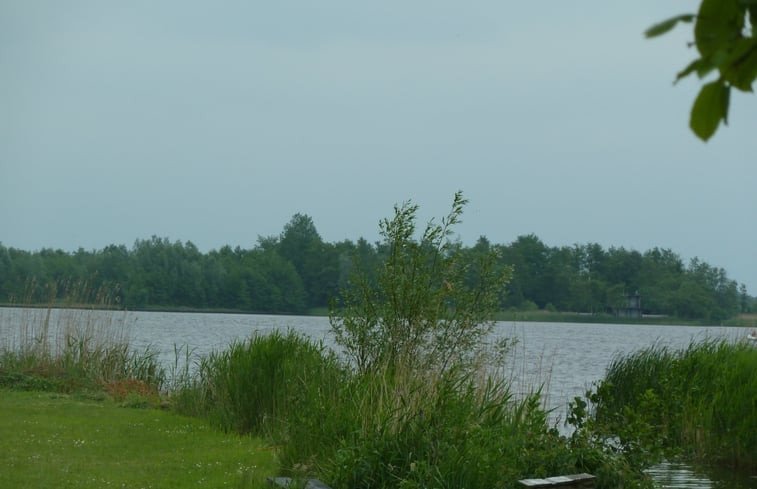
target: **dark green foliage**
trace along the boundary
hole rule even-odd
[[[361,287],[375,288],[393,261],[400,267],[396,250],[387,239],[374,245],[361,238],[357,242],[323,243],[310,218],[297,213],[279,237],[261,238],[254,249],[224,247],[203,254],[193,245],[155,237],[137,241],[132,249],[111,245],[99,251],[68,253],[46,249],[33,253],[0,246],[0,303],[23,304],[101,304],[106,301],[109,307],[214,309],[282,313],[302,313],[315,308],[326,308],[332,298],[340,307],[338,289],[358,297]],[[722,270],[694,258],[687,267],[679,256],[670,250],[657,248],[644,252],[613,247],[606,250],[596,243],[551,248],[534,235],[521,236],[508,245],[492,244],[483,236],[470,248],[456,242],[446,243],[443,251],[428,241],[413,251],[431,258],[435,253],[443,259],[434,262],[449,284],[456,280],[455,289],[474,290],[483,274],[509,274],[509,285],[498,292],[496,308],[522,310],[534,305],[542,310],[551,303],[555,310],[608,315],[626,306],[626,295],[640,292],[644,313],[675,316],[685,319],[717,323],[753,308],[754,299]],[[354,280],[357,274],[365,280]]]
[[[5,371],[7,367],[3,367],[2,371],[0,371],[0,387],[17,390],[26,391],[47,391],[54,392],[62,390],[60,381],[46,376],[34,375],[26,373],[14,371]]]
[[[302,280],[306,297],[305,301],[308,308],[323,306],[327,304],[330,297],[335,296],[339,271],[338,256],[334,246],[323,242],[312,220],[309,216],[297,213],[285,226],[276,245],[276,249],[282,257],[292,263]]]

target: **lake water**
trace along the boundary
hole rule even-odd
[[[592,383],[602,378],[609,363],[616,355],[631,352],[657,343],[674,347],[686,347],[693,341],[715,338],[726,338],[734,341],[745,337],[748,331],[744,328],[523,322],[498,322],[493,332],[494,338],[508,337],[517,340],[505,367],[512,376],[515,389],[524,391],[542,383],[546,386],[546,403],[554,412],[555,420],[563,419],[568,401],[583,394]],[[136,349],[148,348],[158,352],[162,362],[171,367],[176,359],[175,348],[188,348],[196,356],[223,349],[233,341],[276,330],[283,331],[291,329],[333,345],[328,318],[320,317],[197,313],[130,312],[126,313],[54,311],[50,323],[54,325],[89,321],[94,316],[103,315],[124,325]],[[701,473],[685,465],[663,464],[650,471],[660,488],[720,488],[757,489],[757,479],[743,477],[733,480],[731,475]],[[13,335],[20,335],[17,325],[20,320],[28,324],[45,319],[46,310],[5,308],[0,311],[0,348],[14,341]]]

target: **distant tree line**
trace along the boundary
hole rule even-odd
[[[79,250],[72,253],[50,249],[29,252],[0,245],[0,302],[20,304],[39,303],[70,298],[73,289],[81,302],[103,301],[97,291],[115,291],[105,300],[132,309],[156,307],[169,308],[200,308],[279,313],[299,313],[328,305],[331,299],[338,299],[338,290],[348,288],[355,267],[361,267],[369,276],[381,267],[388,250],[388,243],[370,243],[364,239],[329,243],[323,241],[310,216],[296,213],[278,236],[261,237],[252,249],[224,247],[202,254],[194,244],[156,237],[136,241],[132,247],[113,245],[94,251]],[[644,313],[670,315],[688,319],[721,320],[753,309],[754,299],[748,296],[745,286],[729,278],[724,270],[694,258],[687,264],[672,250],[655,248],[643,253],[621,247],[605,249],[597,244],[550,247],[532,234],[519,237],[511,244],[492,244],[483,236],[471,247],[459,246],[467,258],[473,279],[479,258],[492,249],[498,252],[500,267],[513,266],[512,280],[501,295],[501,309],[544,309],[590,313],[605,313],[625,307],[628,294],[640,293]]]

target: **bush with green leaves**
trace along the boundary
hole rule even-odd
[[[424,368],[444,371],[454,365],[471,359],[494,324],[493,317],[499,309],[499,300],[511,274],[511,269],[497,266],[498,255],[494,249],[480,255],[475,268],[476,276],[471,287],[471,264],[465,260],[459,244],[452,240],[454,226],[460,223],[463,209],[467,202],[459,191],[455,196],[450,213],[439,222],[429,221],[419,239],[415,239],[417,206],[409,201],[395,208],[394,218],[381,221],[380,230],[388,255],[375,280],[360,271],[364,268],[358,266],[347,288],[342,291],[341,303],[332,304],[330,319],[336,341],[345,351],[360,372],[402,364],[406,368]]]

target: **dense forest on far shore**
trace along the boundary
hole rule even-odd
[[[101,250],[68,252],[50,249],[29,252],[0,245],[0,303],[21,304],[44,303],[66,298],[88,303],[106,302],[134,309],[158,307],[173,308],[217,309],[277,313],[300,313],[327,306],[349,283],[355,267],[363,267],[369,275],[380,267],[388,248],[388,243],[370,243],[363,239],[331,243],[323,242],[310,216],[296,213],[278,236],[261,237],[252,249],[224,247],[202,254],[194,244],[156,237],[137,241],[130,249],[123,245],[110,245]],[[694,258],[687,264],[672,250],[655,248],[644,252],[612,247],[606,250],[596,243],[549,248],[536,235],[524,235],[509,244],[492,244],[483,236],[471,247],[459,245],[474,270],[479,255],[493,248],[500,252],[499,267],[513,266],[511,282],[501,297],[501,309],[542,309],[588,313],[608,313],[626,307],[628,294],[641,294],[643,313],[675,316],[684,319],[719,321],[756,309],[744,286],[729,278],[724,270]],[[96,297],[107,289],[109,297]]]

